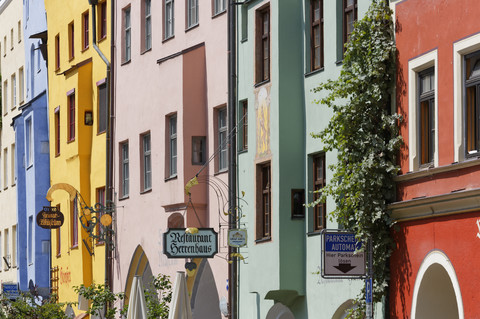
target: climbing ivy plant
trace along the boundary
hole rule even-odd
[[[340,77],[321,84],[314,91],[328,93],[316,102],[327,106],[333,110],[333,116],[325,129],[318,133],[313,133],[312,137],[319,138],[324,142],[326,151],[337,150],[338,163],[329,166],[333,171],[333,177],[322,191],[322,196],[314,205],[330,196],[336,201],[336,207],[331,216],[342,227],[356,233],[357,238],[362,239],[371,238],[373,245],[373,259],[374,279],[373,302],[381,301],[387,290],[389,277],[388,259],[391,254],[393,241],[390,235],[390,228],[393,224],[387,205],[393,201],[395,189],[394,178],[400,170],[395,160],[403,139],[398,134],[399,115],[390,113],[394,83],[396,51],[394,40],[394,31],[391,11],[385,1],[374,0],[363,19],[355,23],[354,30],[349,41],[346,45]],[[357,308],[350,313],[350,318],[363,318],[365,313],[365,291],[357,298]]]

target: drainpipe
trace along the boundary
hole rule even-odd
[[[229,191],[229,229],[237,228],[237,219],[236,200],[237,202],[236,189],[237,185],[236,180],[236,154],[237,156],[236,147],[236,82],[236,12],[235,0],[229,0],[228,17],[228,126],[228,130],[232,136],[230,140],[228,153],[229,155],[228,181]],[[238,258],[235,257],[229,267],[228,275],[229,281],[229,288],[228,292],[229,302],[229,317],[232,319],[238,319]],[[229,259],[231,254],[237,252],[237,248],[229,246]]]
[[[112,97],[111,72],[112,74],[111,64],[97,45],[96,36],[96,7],[98,3],[98,0],[88,0],[92,8],[92,38],[93,46],[95,50],[106,65],[107,107],[107,118],[106,141],[106,202],[107,208],[111,208],[113,196],[112,155],[113,144],[112,141],[112,131],[113,133],[112,125],[113,109],[111,101]],[[105,285],[113,292],[112,273],[112,264],[110,245],[106,244],[105,247]],[[114,1],[110,1],[112,13],[111,17],[112,27],[114,17],[113,13]],[[113,32],[111,32],[111,44],[113,47]],[[111,233],[106,234],[110,237]],[[111,58],[113,59],[113,54],[111,54]]]

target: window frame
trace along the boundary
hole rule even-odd
[[[199,25],[199,1],[197,0],[186,0],[186,30],[188,30],[195,27]],[[192,14],[194,14],[194,18],[193,20]]]
[[[68,41],[69,47],[68,45],[69,51],[69,59],[70,61],[74,59],[75,57],[75,43],[74,45],[75,40],[74,21],[71,21],[68,25]]]
[[[313,201],[317,200],[322,195],[319,191],[325,187],[326,183],[326,158],[325,153],[320,153],[312,156],[312,187]],[[326,202],[322,202],[324,203],[319,203],[313,207],[313,232],[318,232],[326,228]],[[319,167],[322,174],[319,174]]]
[[[174,29],[174,23],[175,19],[174,13],[175,11],[174,0],[163,0],[163,28],[164,26],[163,39],[164,41],[174,37],[175,34]],[[169,19],[169,14],[171,15],[171,19]],[[170,30],[169,26],[170,24],[171,28]],[[170,23],[171,20],[171,25]]]
[[[228,150],[227,146],[228,142],[228,124],[227,119],[228,113],[226,107],[221,107],[216,110],[216,126],[217,130],[216,134],[218,155],[217,166],[217,172],[224,172],[228,171]]]
[[[213,16],[216,16],[222,13],[226,12],[227,8],[227,4],[226,0],[212,0],[213,12]]]
[[[55,133],[54,131],[55,137],[55,146],[54,144],[55,150],[55,157],[58,157],[60,154],[60,146],[61,142],[60,135],[60,130],[61,126],[60,119],[60,107],[57,107],[54,111],[54,117]]]
[[[106,38],[107,34],[107,27],[108,29],[107,22],[107,2],[106,0],[101,2],[98,5],[99,9],[98,22],[99,27],[98,30],[98,35],[99,41],[100,41]]]
[[[247,151],[248,149],[248,99],[247,99],[240,101],[239,106],[240,104],[240,109],[239,116],[240,114],[239,123],[239,128],[240,132],[239,137],[239,151]]]
[[[168,148],[166,153],[168,154],[168,164],[167,179],[176,177],[178,172],[178,121],[177,112],[168,116],[167,117],[167,126],[168,130],[166,135],[168,138]]]
[[[78,248],[78,233],[79,235],[78,228],[78,211],[77,198],[75,197],[70,206],[70,215],[71,221],[70,219],[71,233],[71,243],[71,249]]]
[[[120,161],[119,170],[120,168],[120,199],[128,198],[129,194],[129,157],[129,141],[127,140],[119,143]]]
[[[272,237],[272,193],[271,188],[272,184],[271,169],[271,162],[269,161],[256,165],[257,185],[257,194],[256,225],[256,230],[255,231],[256,235],[255,242],[258,243],[266,241],[271,241]]]
[[[104,208],[106,205],[106,197],[105,186],[96,189],[96,204],[100,204],[101,206],[100,207]],[[97,236],[100,236],[102,231],[104,227],[101,223],[101,219],[104,214],[104,211],[100,211],[96,217],[97,217],[97,222],[95,231]],[[104,241],[100,239],[97,239],[95,244],[98,245],[103,245]]]
[[[352,30],[353,32],[354,24],[358,19],[358,5],[357,0],[351,0],[353,1],[353,5],[348,6],[347,3],[350,0],[342,0],[343,2],[342,8],[343,36],[343,52],[347,51],[346,50],[346,44],[348,43],[351,32],[349,34],[348,29],[348,22],[347,20],[349,12],[353,14]]]
[[[130,62],[132,57],[131,54],[131,42],[132,38],[131,29],[131,6],[129,5],[122,9],[122,62],[125,63]]]
[[[17,104],[17,94],[16,77],[16,73],[13,73],[11,76],[11,92],[12,100],[11,109],[14,110]]]
[[[33,116],[30,116],[25,119],[25,157],[26,167],[28,168],[32,166],[34,162],[34,139],[33,141],[34,135]]]
[[[74,89],[68,93],[67,94],[68,119],[68,137],[67,142],[69,143],[75,141],[76,134],[76,110],[75,91]]]
[[[55,71],[59,71],[60,69],[61,64],[60,61],[60,34],[57,34],[55,37]],[[33,73],[33,70],[32,71]]]
[[[142,51],[144,52],[148,51],[152,49],[152,23],[151,14],[152,16],[151,5],[152,4],[151,0],[142,0],[142,6],[141,10],[142,14],[141,20],[142,22]]]
[[[82,14],[82,50],[84,51],[88,49],[89,47],[89,9]]]
[[[463,88],[464,100],[463,107],[464,121],[463,119],[464,127],[465,158],[467,158],[480,156],[480,74],[475,76],[472,78],[468,78],[469,67],[473,69],[476,65],[480,65],[480,50],[467,54],[463,56]],[[472,111],[474,115],[474,119],[469,121],[472,116],[468,117],[470,106],[469,108],[469,103],[473,103]],[[469,98],[469,91],[474,92],[473,100]],[[473,126],[472,132],[469,134],[469,123]],[[474,149],[470,149],[470,144],[474,144]],[[473,141],[469,141],[470,135],[473,139]],[[469,60],[473,61],[470,64]]]
[[[25,78],[24,72],[24,68],[23,66],[19,68],[19,103],[21,106],[24,102],[25,97],[24,86],[24,76]]]
[[[430,67],[418,73],[417,79],[418,83],[417,87],[418,91],[418,120],[419,118],[418,128],[419,162],[420,168],[432,166],[434,162],[435,150],[435,133],[436,129],[435,124],[435,80],[436,80],[434,67]],[[423,83],[422,79],[428,76],[433,83],[429,83],[431,89],[427,92],[423,92]],[[428,103],[426,111],[424,103]]]
[[[323,0],[310,0],[310,71],[315,71],[324,68],[324,4]],[[318,67],[315,63],[316,57],[315,53],[316,49],[315,43],[314,32],[318,26],[318,30],[320,39],[318,49],[319,47],[319,62]],[[315,19],[314,4],[318,4],[319,8],[319,19],[317,20]]]
[[[152,190],[152,168],[151,163],[152,165],[151,156],[151,135],[150,131],[140,134],[140,147],[141,163],[140,167],[141,171],[141,194]],[[148,146],[148,149],[145,148],[147,144]],[[148,143],[146,143],[148,137]]]
[[[255,84],[258,85],[270,81],[271,63],[271,36],[270,5],[268,4],[256,10],[256,24],[255,22],[256,30],[255,57],[256,62],[255,65]],[[265,22],[267,23],[265,27]]]
[[[206,162],[206,136],[192,136],[192,165],[204,165]]]
[[[97,108],[97,135],[101,134],[106,133],[108,125],[108,95],[106,79],[105,81],[101,81],[101,83],[98,83],[97,88],[98,97]],[[104,104],[102,107],[102,103],[101,94],[102,90],[104,90]],[[103,123],[104,127],[101,127]]]
[[[33,216],[29,216],[28,219],[28,235],[27,254],[27,264],[30,265],[33,263]]]
[[[56,231],[56,257],[60,257],[61,255],[61,227],[58,227]],[[57,204],[56,207],[58,212],[62,211],[60,209],[60,204]]]

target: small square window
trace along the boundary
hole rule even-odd
[[[205,164],[206,160],[206,137],[204,136],[193,136],[192,139],[192,165],[201,165]]]

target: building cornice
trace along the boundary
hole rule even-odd
[[[457,214],[475,211],[480,211],[480,188],[459,191],[446,194],[439,195],[428,197],[419,198],[393,203],[388,207],[392,212],[391,216],[394,221],[399,222],[437,217]]]

